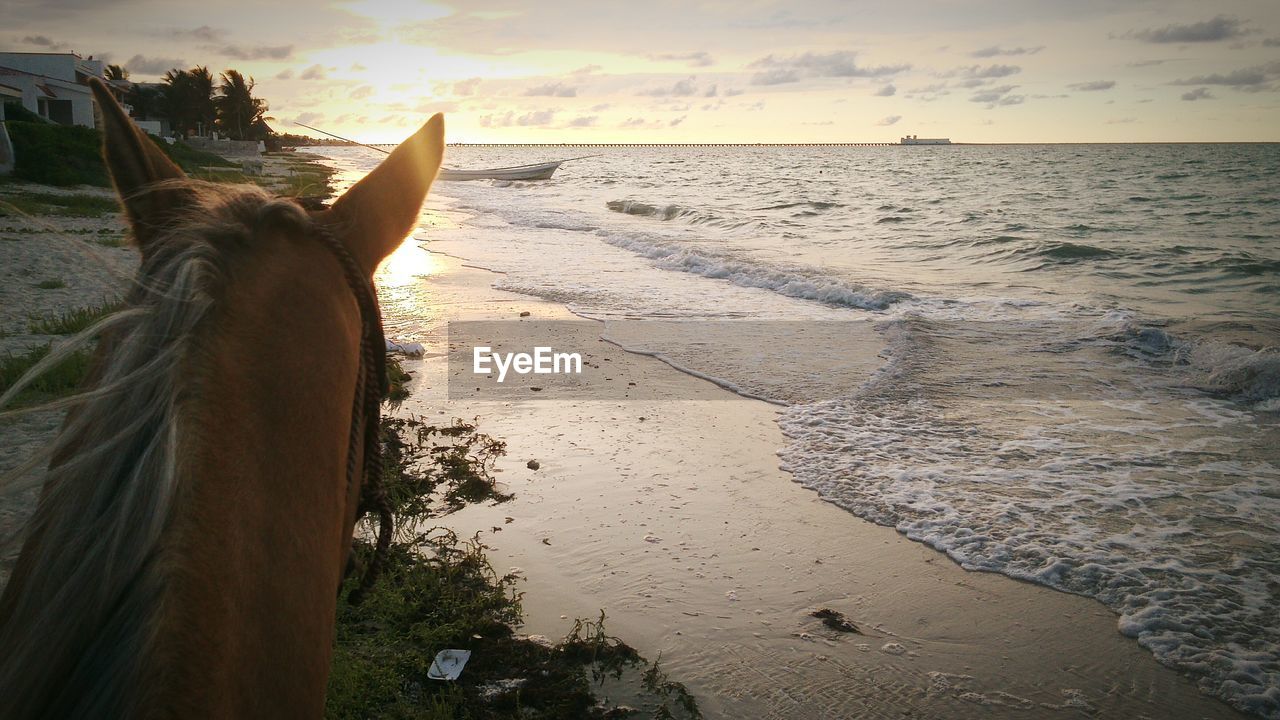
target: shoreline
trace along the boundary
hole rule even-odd
[[[570,618],[605,611],[614,631],[688,685],[709,717],[1022,717],[1092,715],[1108,717],[1249,717],[1207,695],[1117,630],[1117,616],[1098,602],[999,575],[965,571],[943,554],[829,504],[778,468],[777,450],[784,445],[774,406],[737,396],[650,357],[628,353],[605,341],[593,346],[597,358],[628,365],[634,380],[662,388],[678,399],[694,384],[729,397],[707,401],[555,401],[449,402],[442,332],[446,320],[514,319],[527,310],[534,321],[576,318],[560,304],[491,288],[493,273],[407,244],[392,261],[432,267],[423,288],[448,314],[433,314],[410,339],[428,344],[428,355],[405,366],[416,374],[405,412],[479,418],[483,430],[509,443],[499,478],[516,499],[502,506],[467,508],[448,522],[459,534],[480,532],[495,566],[521,570],[527,632],[552,636],[563,633]],[[825,607],[837,610],[867,634],[834,633],[808,613]],[[588,337],[556,339],[555,347],[587,347]],[[536,472],[524,467],[529,459],[542,464]]]

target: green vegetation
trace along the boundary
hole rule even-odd
[[[198,174],[202,168],[211,166],[222,167],[239,168],[238,164],[213,153],[196,149],[185,143],[180,141],[171,144],[149,135],[150,139],[166,153],[171,160],[189,174]]]
[[[67,395],[79,388],[88,370],[90,359],[90,351],[80,349],[41,375],[16,398],[13,405],[18,407],[40,403]],[[17,355],[9,354],[0,360],[0,393],[4,393],[27,372],[51,352],[51,346],[45,345]]]
[[[98,306],[82,308],[70,311],[54,317],[46,318],[31,318],[28,322],[28,333],[38,335],[71,335],[81,332],[99,321],[123,308],[123,302],[104,302]]]
[[[284,180],[284,185],[276,189],[283,195],[294,197],[329,197],[332,193],[332,189],[328,182],[334,171],[319,165],[314,165],[301,169],[292,169],[290,174]]]
[[[118,201],[113,197],[84,194],[64,194],[24,191],[16,193],[0,193],[0,217],[19,215],[48,215],[68,217],[98,217],[119,211],[120,207]]]
[[[56,125],[43,122],[6,122],[15,150],[14,178],[47,185],[68,186],[83,184],[107,187],[110,181],[101,153],[101,132],[85,127]],[[180,142],[172,144],[148,136],[169,157],[186,172],[196,174],[205,166],[236,167],[236,164],[214,154],[198,150]]]
[[[386,402],[395,407],[401,404],[410,394],[407,385],[412,378],[411,374],[404,370],[398,359],[388,356],[387,361],[387,376],[389,388],[386,398]]]
[[[38,282],[35,287],[39,289],[59,289],[67,287],[65,283],[62,279],[48,279]]]
[[[451,425],[433,426],[414,419],[390,418],[383,421],[385,487],[399,528],[383,573],[358,606],[346,600],[359,578],[349,579],[341,596],[326,713],[327,718],[394,718],[453,719],[530,718],[561,719],[622,717],[630,712],[598,698],[595,689],[607,687],[610,698],[624,697],[640,716],[660,718],[700,718],[696,703],[686,690],[620,640],[605,633],[603,612],[598,621],[579,620],[564,640],[553,646],[513,634],[521,619],[520,597],[514,575],[499,575],[486,559],[480,537],[464,539],[431,523],[469,503],[506,501],[511,497],[498,491],[491,475],[494,462],[505,452],[505,444],[478,432],[473,424],[455,420]],[[426,676],[436,653],[443,649],[469,649],[473,654],[457,682],[435,681]],[[365,542],[357,542],[357,555],[367,560],[373,551]]]
[[[101,156],[101,140],[99,132],[91,128],[55,125],[43,122],[10,121],[6,123],[14,148],[14,165],[13,174],[15,178],[48,185],[67,186],[86,184],[106,187],[111,183]]]
[[[35,122],[47,122],[35,113],[28,110],[17,100],[12,100],[4,103],[4,109],[6,121]]]

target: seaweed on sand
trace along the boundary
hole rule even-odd
[[[479,535],[464,539],[434,523],[469,504],[511,500],[497,487],[492,474],[494,464],[505,452],[505,444],[479,432],[474,424],[456,420],[446,425],[429,425],[416,418],[386,418],[383,423],[385,487],[399,527],[382,574],[358,607],[345,601],[356,577],[341,592],[326,715],[331,718],[533,718],[558,719],[635,717],[701,718],[694,697],[631,647],[605,631],[603,611],[597,621],[578,620],[564,640],[554,644],[514,633],[523,619],[516,575],[501,575],[490,565]],[[473,651],[459,680],[445,683],[426,676],[436,652],[449,648]],[[367,542],[359,542],[356,553],[367,558],[372,551]]]

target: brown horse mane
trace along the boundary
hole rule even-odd
[[[135,676],[147,657],[170,562],[156,546],[183,491],[182,439],[202,430],[187,423],[183,408],[201,393],[198,369],[208,329],[217,321],[219,299],[224,296],[237,256],[246,252],[268,226],[311,224],[307,214],[293,200],[273,199],[258,188],[218,186],[186,180],[161,183],[155,190],[190,192],[195,209],[174,220],[145,257],[123,310],[80,335],[54,353],[0,398],[0,409],[47,367],[99,335],[103,336],[94,373],[82,394],[50,405],[5,413],[0,418],[52,407],[70,407],[67,422],[55,440],[28,463],[0,479],[0,490],[7,494],[32,480],[31,468],[49,459],[42,496],[30,520],[2,544],[35,542],[36,551],[30,562],[15,568],[12,585],[21,573],[22,592],[7,592],[0,602],[0,703],[12,716],[81,717],[128,716],[137,703]]]

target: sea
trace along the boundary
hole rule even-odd
[[[564,164],[549,182],[437,182],[428,207],[450,219],[450,231],[425,235],[426,247],[499,272],[496,287],[557,302],[583,317],[610,322],[769,323],[776,335],[761,343],[799,362],[761,362],[713,352],[675,365],[781,407],[780,465],[799,483],[855,516],[890,527],[947,555],[968,570],[993,572],[1095,599],[1118,613],[1118,630],[1232,705],[1263,717],[1280,718],[1280,181],[1280,144],[625,147],[450,147],[445,164],[462,168],[498,167],[590,155]],[[855,378],[803,359],[830,355],[787,329],[840,321],[871,329],[880,351],[875,368]],[[349,171],[368,171],[383,155],[363,147],[316,150]]]

